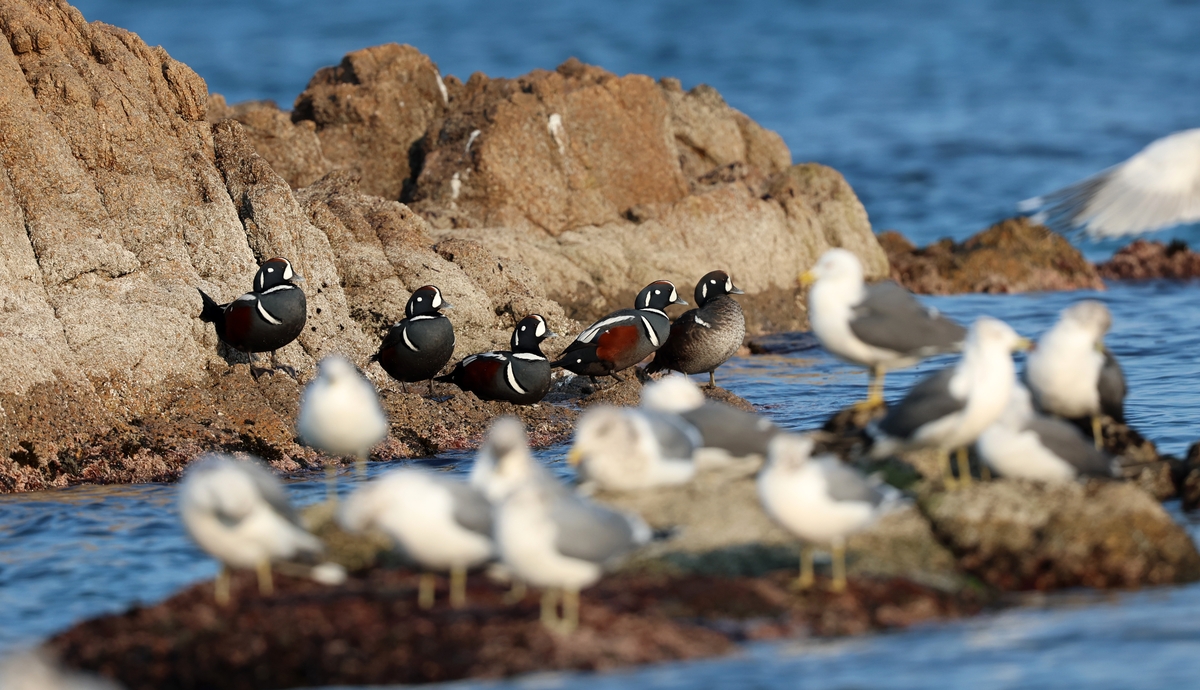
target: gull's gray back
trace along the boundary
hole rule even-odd
[[[699,430],[705,447],[723,449],[735,457],[742,457],[753,454],[766,456],[768,443],[779,433],[780,429],[768,420],[758,415],[740,410],[719,402],[707,401],[700,407],[685,412],[680,415]]]
[[[703,442],[698,431],[678,415],[645,409],[632,410],[632,414],[640,414],[646,419],[665,458],[691,459],[695,450]]]
[[[1113,466],[1111,458],[1101,451],[1095,448],[1094,442],[1084,436],[1079,430],[1069,423],[1053,418],[1037,416],[1027,422],[1023,427],[1036,434],[1040,443],[1057,456],[1075,468],[1080,475],[1089,476],[1113,477]]]
[[[904,439],[911,438],[919,428],[926,424],[965,409],[966,401],[956,397],[950,392],[949,385],[955,373],[954,367],[947,367],[923,379],[906,394],[904,398],[891,409],[877,427],[889,436]]]
[[[628,553],[639,545],[638,537],[629,521],[624,515],[591,503],[573,495],[563,495],[556,500],[550,511],[550,517],[557,527],[555,547],[562,555],[599,564],[604,564]]]
[[[907,290],[890,280],[867,286],[866,297],[855,308],[849,324],[850,329],[858,339],[870,345],[908,355],[923,356],[960,349],[966,334],[965,328],[932,309],[924,306]]]

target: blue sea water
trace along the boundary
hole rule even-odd
[[[942,236],[963,238],[1012,213],[1016,201],[1066,184],[1121,160],[1164,133],[1200,125],[1200,1],[855,2],[767,0],[747,3],[645,2],[580,3],[438,2],[167,0],[77,0],[85,17],[129,28],[188,64],[231,101],[270,98],[287,107],[317,67],[336,63],[347,51],[386,41],[409,42],[432,56],[444,74],[513,76],[575,56],[618,73],[637,72],[714,85],[732,105],[783,135],[797,161],[814,160],[839,168],[858,191],[877,229],[896,228],[922,244]],[[1153,688],[1184,682],[1200,674],[1200,585],[1115,595],[1067,594],[975,620],[847,641],[750,646],[733,658],[656,667],[607,675],[541,675],[516,681],[519,687],[712,687],[813,688],[1042,687]],[[0,653],[38,640],[85,617],[157,601],[216,570],[186,539],[178,526],[173,485],[74,488],[31,495],[0,496]],[[930,303],[964,322],[984,312],[1004,319],[1029,336],[1044,330],[1063,306],[1087,295],[1107,300],[1116,317],[1108,343],[1125,364],[1130,386],[1130,422],[1169,452],[1179,454],[1200,437],[1196,385],[1200,375],[1200,285],[1158,281],[1110,286],[1107,292],[930,298]],[[737,359],[722,369],[722,382],[789,429],[809,429],[862,392],[864,374],[815,350],[789,356]],[[321,481],[302,477],[288,482],[294,501],[307,504],[322,497]],[[896,395],[943,360],[888,376],[889,398]],[[468,468],[470,455],[452,454],[427,461]],[[1088,256],[1104,257],[1116,244],[1083,243]],[[546,462],[561,463],[562,447],[541,452]],[[1195,238],[1195,226],[1157,235]]]

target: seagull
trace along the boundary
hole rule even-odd
[[[1103,447],[1102,415],[1107,415],[1119,422],[1124,422],[1123,404],[1126,391],[1126,384],[1120,365],[1103,343],[1104,336],[1111,326],[1111,315],[1104,303],[1096,300],[1084,300],[1065,309],[1054,326],[1039,339],[1037,347],[1029,354],[1025,374],[1026,381],[1038,406],[1044,411],[1068,419],[1090,417],[1094,442],[1097,448]]]
[[[886,371],[911,366],[930,356],[960,350],[965,333],[963,327],[931,308],[923,306],[911,293],[891,280],[865,286],[862,264],[854,254],[844,249],[834,248],[824,253],[813,268],[800,276],[802,286],[813,285],[809,295],[809,316],[813,331],[827,351],[843,360],[870,368],[868,398],[859,406],[873,407],[883,404],[883,384]]]
[[[640,405],[645,409],[678,415],[700,432],[702,450],[695,456],[698,461],[709,458],[718,462],[727,458],[766,457],[769,441],[781,431],[777,426],[762,416],[747,412],[718,401],[707,399],[699,388],[688,376],[670,375],[644,386]]]
[[[302,527],[286,496],[281,482],[259,461],[238,461],[226,455],[213,454],[199,460],[188,468],[180,487],[180,512],[186,530],[199,546],[223,564],[215,583],[215,599],[222,606],[229,602],[230,568],[256,569],[260,593],[267,595],[273,592],[271,563],[307,555],[314,556],[324,552],[321,542]],[[322,579],[320,573],[314,569],[314,579]]]
[[[499,418],[490,427],[480,448],[468,478],[469,484],[486,497],[493,506],[499,505],[518,485],[530,481],[554,484],[558,482],[546,468],[535,460],[528,447],[524,424],[515,417],[506,415]]]
[[[483,494],[463,481],[417,468],[402,468],[388,473],[354,492],[343,505],[339,517],[340,524],[350,532],[360,532],[376,526],[389,536],[402,551],[427,570],[450,570],[450,604],[459,609],[466,604],[466,569],[488,562],[493,556],[491,505]],[[422,609],[432,608],[435,599],[433,574],[425,572],[420,577],[418,602]]]
[[[1083,227],[1092,237],[1113,237],[1151,231],[1179,224],[1200,221],[1200,128],[1177,132],[1156,140],[1129,159],[1088,178],[1051,193],[1021,202],[1019,209],[1024,212],[1038,211],[1033,220],[1055,227]]]
[[[1029,390],[1018,383],[1012,392],[1007,408],[997,421],[987,428],[978,438],[976,446],[982,460],[1002,476],[1048,482],[1069,482],[1081,476],[1115,477],[1120,467],[1114,460],[1098,449],[1073,425],[1057,419],[1040,415],[1034,411]]]
[[[364,472],[370,448],[386,438],[389,426],[375,388],[348,359],[335,353],[321,360],[316,378],[307,385],[302,395],[297,422],[297,429],[303,443],[335,456],[354,456],[357,460],[357,470],[360,477]],[[331,499],[336,497],[333,480],[334,472],[332,465],[327,465],[328,487]]]
[[[800,571],[796,586],[801,589],[810,588],[814,582],[811,544],[831,545],[833,554],[833,591],[842,591],[846,588],[845,567],[845,537],[867,527],[899,501],[899,492],[885,492],[880,486],[832,455],[811,456],[815,442],[810,436],[782,433],[771,440],[767,461],[757,480],[759,498],[766,513],[783,528],[803,541]]]
[[[869,426],[867,432],[872,438],[871,457],[880,458],[908,448],[931,447],[937,449],[946,487],[955,486],[949,460],[949,451],[957,449],[961,484],[968,484],[970,480],[968,461],[965,450],[1004,411],[1015,382],[1015,370],[1011,354],[1017,350],[1029,349],[1030,341],[1020,337],[1004,322],[985,316],[975,321],[967,335],[962,358],[956,365],[945,368],[923,379],[881,420]]]
[[[585,411],[578,422],[573,445],[567,457],[569,464],[578,466],[581,479],[603,489],[617,491],[641,490],[659,486],[684,484],[692,479],[697,468],[692,455],[702,443],[702,438],[696,429],[678,416],[646,409],[619,408],[606,405],[596,405]]]
[[[494,538],[501,561],[520,582],[544,589],[541,605],[541,621],[550,629],[567,635],[579,626],[579,590],[595,583],[605,570],[616,565],[627,554],[650,540],[651,532],[646,523],[636,516],[607,509],[575,494],[533,462],[529,454],[509,445],[512,426],[493,430],[489,441],[497,445],[490,477],[492,487],[502,486],[506,493],[494,509]],[[562,600],[562,616],[556,614],[560,595]],[[519,445],[525,446],[523,428]]]

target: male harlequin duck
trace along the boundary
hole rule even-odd
[[[439,310],[452,308],[443,299],[439,289],[431,284],[417,289],[411,296],[406,305],[406,318],[393,325],[384,339],[379,350],[370,360],[378,362],[389,375],[399,381],[406,390],[405,383],[429,380],[430,394],[434,394],[432,377],[450,360],[454,350],[455,338],[452,323]]]
[[[597,376],[609,376],[621,380],[617,373],[636,364],[661,347],[670,334],[670,319],[663,310],[670,304],[688,304],[679,298],[675,286],[669,281],[661,280],[649,284],[637,296],[634,309],[624,309],[611,313],[587,328],[568,346],[552,366],[566,369],[580,375]]]
[[[669,370],[690,374],[708,372],[710,377],[709,387],[715,387],[714,370],[734,355],[741,345],[745,334],[745,321],[741,306],[728,295],[745,293],[734,286],[727,273],[717,270],[707,274],[697,283],[694,294],[698,307],[682,314],[673,324],[667,341],[655,354],[654,359],[647,368],[647,373]]]
[[[433,379],[437,381],[453,383],[463,390],[473,392],[482,400],[497,400],[526,405],[538,403],[549,390],[551,369],[549,361],[540,349],[542,341],[557,334],[549,332],[545,319],[541,315],[533,314],[519,322],[513,332],[511,340],[512,351],[494,351],[471,355],[459,362],[449,374]]]
[[[200,320],[214,324],[219,339],[234,349],[247,353],[251,361],[251,372],[256,376],[263,372],[272,372],[278,368],[275,351],[296,339],[306,324],[306,299],[303,291],[291,281],[299,279],[286,259],[277,257],[264,262],[255,276],[253,290],[226,304],[219,304],[200,289],[203,305]],[[271,351],[272,369],[259,369],[254,366],[254,353]]]

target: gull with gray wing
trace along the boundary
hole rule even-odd
[[[642,392],[641,406],[646,409],[678,415],[697,430],[701,437],[701,450],[694,456],[700,466],[710,462],[720,463],[729,458],[765,457],[769,443],[781,430],[766,418],[705,397],[699,387],[686,376],[672,375],[646,385]]]
[[[886,281],[869,286],[865,284],[862,264],[856,256],[847,250],[837,248],[826,251],[812,269],[801,276],[801,284],[812,286],[809,296],[809,317],[814,333],[827,351],[843,360],[870,368],[870,381],[866,406],[883,404],[883,382],[886,371],[911,366],[930,356],[960,350],[966,333],[962,326],[917,301],[912,294],[894,282]]]
[[[597,405],[587,409],[578,421],[574,443],[568,455],[568,463],[578,466],[580,477],[584,482],[605,490],[624,491],[647,489],[657,486],[682,484],[691,480],[696,470],[693,454],[702,442],[699,432],[678,416],[645,409],[619,408],[606,405]]]
[[[300,438],[305,444],[335,456],[355,456],[358,474],[363,476],[370,449],[387,436],[389,425],[374,386],[348,359],[337,353],[321,359],[317,377],[306,386],[301,398],[297,426]],[[327,487],[331,498],[337,497],[334,490],[334,467],[327,464]]]

